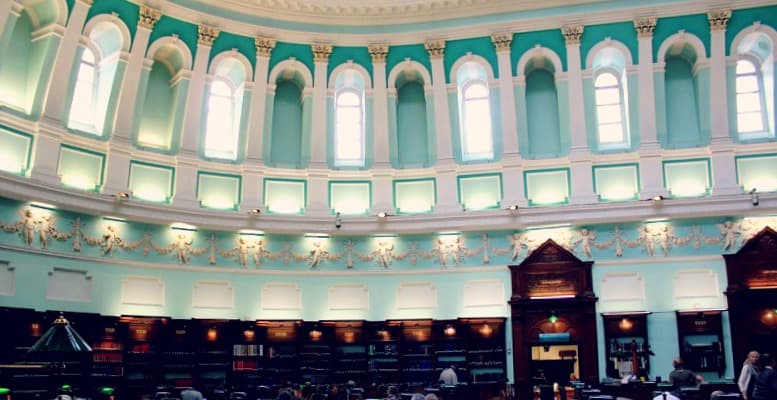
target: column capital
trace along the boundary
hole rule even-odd
[[[498,33],[493,33],[491,36],[492,43],[495,45],[497,52],[502,51],[509,51],[510,49],[511,43],[513,39],[513,32],[500,32]]]
[[[220,32],[218,28],[202,24],[204,25],[198,25],[198,45],[202,45],[210,47],[214,44],[213,43],[218,36]]]
[[[639,38],[646,37],[652,37],[655,28],[657,23],[657,19],[656,16],[646,16],[642,17],[638,17],[633,21],[635,29],[637,33]]]
[[[333,48],[331,44],[315,43],[312,46],[312,50],[314,57],[314,62],[324,62],[324,63],[328,62],[329,56],[331,55]]]
[[[424,45],[430,56],[430,58],[441,58],[443,57],[446,44],[445,40],[432,40],[424,42]]]
[[[575,25],[566,25],[561,28],[563,36],[564,36],[566,45],[580,45],[580,40],[584,30],[584,26],[581,24],[577,24]]]
[[[161,11],[158,9],[152,8],[145,5],[141,5],[139,13],[139,17],[138,26],[151,30],[155,27],[154,26],[159,20],[161,16]]]
[[[276,45],[277,41],[275,39],[263,37],[255,37],[255,45],[256,51],[258,56],[270,57],[272,51]]]
[[[373,63],[385,63],[386,61],[387,55],[389,51],[389,44],[368,44],[368,50],[370,54]]]
[[[709,11],[707,14],[710,25],[711,30],[725,30],[728,22],[732,14],[731,9],[720,9]]]

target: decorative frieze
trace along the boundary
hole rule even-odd
[[[428,52],[431,58],[442,58],[444,54],[445,46],[446,45],[445,40],[435,40],[433,41],[428,41],[424,43],[425,48]]]
[[[151,30],[155,27],[154,26],[159,20],[161,16],[161,11],[157,9],[152,8],[145,5],[141,5],[139,13],[139,19],[138,23],[139,27],[145,28]]]
[[[270,57],[272,51],[276,45],[277,41],[275,39],[263,37],[255,37],[255,45],[256,51],[258,56]]]
[[[389,49],[389,46],[386,44],[370,44],[368,48],[373,63],[385,63]]]
[[[317,43],[312,45],[312,51],[314,55],[314,62],[324,62],[324,63],[328,62],[328,59],[332,52],[332,45],[326,44]]]
[[[657,18],[654,16],[647,16],[643,17],[639,17],[633,21],[635,29],[639,37],[650,37],[652,36],[657,23]]]
[[[561,28],[563,36],[564,36],[566,45],[580,45],[580,40],[584,30],[584,26],[579,24],[577,25],[566,25]]]
[[[513,38],[513,32],[501,32],[499,33],[495,33],[491,35],[491,39],[496,48],[497,51],[506,51],[510,50],[511,43]]]
[[[708,12],[708,18],[710,25],[711,30],[725,30],[728,22],[733,12],[729,9],[722,9],[720,10],[715,10]]]
[[[218,28],[206,25],[198,25],[198,45],[202,45],[212,47],[213,43],[218,36],[220,32]]]

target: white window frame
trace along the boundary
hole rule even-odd
[[[209,158],[229,160],[236,160],[238,151],[239,133],[240,122],[238,117],[239,105],[236,101],[239,88],[231,80],[221,76],[213,76],[210,85],[211,89],[208,94],[207,105],[207,113],[205,125],[205,130],[203,150],[205,157]],[[224,135],[224,131],[220,130],[213,132],[210,129],[217,129],[226,123],[221,118],[211,126],[212,110],[212,99],[226,100],[230,109],[227,113],[231,118],[231,126],[227,129],[229,136]],[[213,89],[214,85],[223,83],[229,90],[230,95],[214,94]],[[211,140],[221,143],[223,142],[232,144],[232,149],[219,148],[215,149],[211,149]]]
[[[622,72],[614,68],[601,68],[595,72],[593,80],[595,111],[595,115],[597,135],[597,142],[602,149],[612,149],[629,147],[629,132],[627,123],[626,106],[626,94],[624,88],[624,81],[625,77]],[[619,121],[614,122],[600,123],[599,118],[600,108],[616,106],[617,105],[619,109]],[[618,103],[599,104],[597,93],[600,91],[607,90],[617,89],[618,95]],[[603,140],[602,135],[602,128],[605,126],[613,126],[620,125],[620,140]],[[616,85],[598,86],[597,81],[605,74],[612,75],[616,80]]]
[[[99,128],[97,119],[100,113],[97,112],[98,108],[99,74],[99,69],[100,59],[98,58],[99,52],[89,46],[85,46],[79,60],[75,84],[72,96],[73,96],[67,122],[69,128],[98,136],[102,135]],[[85,68],[91,68],[91,82],[85,81],[82,77]],[[89,97],[84,99],[78,95],[87,89],[89,92]],[[91,54],[93,58],[91,62],[84,60],[85,54]],[[83,85],[90,85],[84,89]]]
[[[339,167],[347,166],[354,167],[360,167],[365,165],[365,142],[366,136],[365,121],[366,117],[365,112],[365,104],[364,91],[353,87],[345,87],[340,89],[335,93],[334,106],[334,166]],[[358,109],[357,133],[356,137],[352,137],[341,131],[341,127],[353,124],[353,121],[342,121],[343,116],[340,111],[344,109]],[[358,100],[358,104],[354,105],[341,105],[340,101],[343,95],[348,95],[353,94]],[[342,153],[346,147],[349,153],[353,151],[353,147],[358,147],[358,157],[344,157]]]
[[[737,60],[735,68],[735,99],[737,132],[746,137],[750,135],[755,135],[759,136],[763,133],[768,131],[768,123],[765,111],[766,107],[764,95],[764,87],[761,63],[751,57],[743,56]],[[760,117],[761,125],[760,129],[744,131],[740,130],[740,117],[744,114],[758,114]],[[740,95],[751,95],[756,94],[758,98],[758,103],[759,109],[756,111],[740,112],[739,107],[739,101]],[[740,78],[745,78],[750,77],[755,78],[757,87],[755,91],[740,92],[739,83]],[[754,68],[754,72],[740,73],[738,71],[740,62],[746,62],[751,64]]]
[[[462,157],[464,161],[492,160],[494,156],[494,147],[491,114],[490,89],[487,81],[479,79],[471,79],[460,85],[459,90],[460,133]],[[487,144],[488,150],[479,152],[471,151],[468,143],[471,135],[475,135],[476,133],[468,131],[470,112],[470,103],[477,101],[484,101],[487,106],[487,121],[478,121],[478,125],[486,127],[482,130],[488,134],[477,139],[480,141],[488,140]],[[468,92],[473,86],[482,86],[486,92],[485,96],[474,97],[470,98],[466,97]]]

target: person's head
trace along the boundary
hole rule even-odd
[[[293,398],[292,394],[285,390],[279,393],[276,399],[277,400],[293,400]]]
[[[679,357],[675,357],[673,360],[673,367],[676,368],[683,368],[684,364],[682,359]]]
[[[439,400],[435,393],[430,393],[425,396],[425,400]]]
[[[755,351],[750,351],[752,352],[749,352],[745,361],[745,363],[752,364],[754,365],[758,363],[760,355],[759,352]]]
[[[761,367],[770,367],[774,368],[777,364],[777,360],[769,353],[763,353],[765,354],[761,354],[759,359],[759,363]]]

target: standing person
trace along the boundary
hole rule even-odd
[[[449,367],[444,369],[441,373],[439,377],[439,382],[444,385],[456,385],[458,382],[458,378],[456,372],[456,367],[452,365]]]
[[[757,376],[752,395],[752,400],[773,400],[777,399],[777,371],[775,371],[775,367],[777,367],[777,361],[769,353],[764,353],[760,358],[761,369]]]
[[[197,390],[192,387],[191,387],[184,389],[181,393],[181,399],[184,400],[203,400],[203,396],[201,392]]]
[[[744,363],[737,382],[739,389],[744,400],[751,400],[753,389],[758,372],[757,367],[760,354],[756,351],[750,351]]]
[[[689,370],[685,368],[682,358],[676,357],[673,361],[674,370],[670,373],[668,378],[670,383],[671,383],[676,391],[683,387],[696,387],[698,383],[703,382],[703,378]]]

